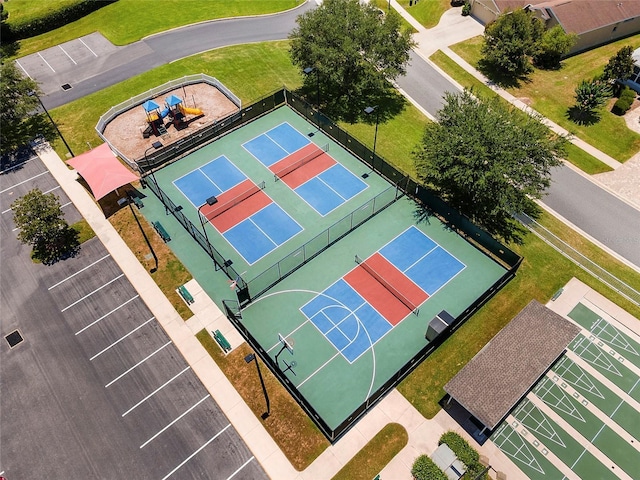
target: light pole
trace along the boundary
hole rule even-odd
[[[163,147],[163,144],[159,141],[155,141],[151,146],[146,149],[144,153],[145,167],[143,171],[148,167],[148,159],[147,155],[150,150],[154,149],[156,150]],[[153,168],[150,168],[149,170],[151,174],[152,178],[157,189],[159,189],[158,184],[153,171]]]
[[[303,69],[303,73],[307,76],[315,71],[316,75],[316,107],[319,112],[320,108],[320,100],[319,79],[319,72],[317,68],[311,67],[305,67],[307,68]]]
[[[373,149],[373,155],[371,159],[371,166],[373,171],[375,171],[375,156],[377,139],[379,119],[379,112],[378,105],[372,106],[367,106],[364,111],[367,115],[371,115],[374,111],[376,112],[375,123],[375,129]]]
[[[245,362],[248,363],[255,361],[256,366],[257,368],[258,374],[265,398],[266,404],[266,411],[260,417],[264,420],[269,417],[270,413],[270,402],[264,381],[261,372],[259,365],[258,359],[257,359],[255,354],[251,353],[245,357]]]
[[[42,101],[40,97],[35,90],[33,90],[27,93],[28,96],[35,96],[38,100],[45,113],[50,121],[54,127],[57,133],[62,140],[65,146],[71,155],[71,158],[75,156],[66,141],[62,134],[58,128],[57,125],[52,118],[49,112]]]
[[[131,193],[127,191],[127,197],[126,199],[132,214],[148,246],[153,257],[155,262],[155,267],[149,271],[153,274],[158,268],[158,258],[144,230],[132,206],[133,201]]]
[[[209,241],[204,222],[202,218],[203,216],[201,212],[201,208],[207,205],[211,206],[218,202],[216,196],[212,196],[208,198],[207,198],[204,204],[200,205],[197,210],[198,210],[198,217],[199,217],[202,228],[205,238],[207,240],[207,244]]]

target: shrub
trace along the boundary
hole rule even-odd
[[[478,462],[479,458],[479,454],[474,448],[469,445],[467,441],[458,434],[452,431],[448,431],[441,436],[438,443],[440,445],[444,443],[448,445],[450,449],[454,452],[458,459],[467,466],[467,468],[473,464]]]
[[[415,480],[448,480],[447,476],[443,473],[435,463],[426,455],[420,455],[414,462],[411,473]]]
[[[628,87],[625,86],[622,90],[618,99],[615,103],[612,110],[615,114],[619,115],[623,115],[629,110],[635,99],[636,95],[634,91]]]
[[[467,0],[464,4],[461,12],[462,16],[466,16],[470,15],[471,11],[471,3]]]

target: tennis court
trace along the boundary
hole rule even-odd
[[[640,346],[637,336],[615,323],[613,318],[595,311],[583,303],[578,303],[568,314],[569,318],[582,328],[582,332],[570,344],[567,352],[536,385],[491,437],[492,441],[515,462],[518,467],[532,479],[573,477],[607,479],[636,478],[640,467],[640,387]]]
[[[287,106],[276,108],[154,173],[163,195],[171,199],[170,208],[146,198],[143,213],[152,220],[160,219],[173,240],[168,244],[214,301],[235,300],[226,276],[216,273],[206,252],[193,240],[194,230],[201,230],[223,259],[242,276],[253,301],[244,307],[235,323],[328,436],[342,433],[377,399],[434,348],[424,337],[430,320],[444,310],[454,318],[468,314],[484,296],[507,278],[510,271],[433,217],[416,224],[417,204],[326,134]],[[176,218],[183,215],[192,223],[187,227]]]

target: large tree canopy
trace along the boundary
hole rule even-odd
[[[30,191],[22,197],[14,201],[11,206],[15,223],[19,230],[18,238],[21,242],[32,246],[33,250],[32,256],[46,264],[52,263],[61,258],[73,255],[79,250],[78,234],[75,230],[71,229],[65,219],[58,199],[53,193],[45,194],[36,188]]]
[[[436,114],[440,123],[430,123],[426,128],[422,143],[415,153],[419,178],[451,205],[487,231],[508,241],[520,241],[523,230],[519,223],[513,218],[513,214],[524,213],[535,216],[539,210],[533,199],[539,199],[550,183],[550,171],[552,167],[559,165],[564,154],[566,139],[551,132],[541,121],[540,117],[528,115],[505,105],[498,99],[489,100],[474,97],[470,91],[466,90],[460,94],[446,94],[444,107]]]
[[[55,138],[55,129],[48,120],[44,113],[39,114],[35,113],[40,104],[35,93],[39,93],[36,82],[23,76],[12,61],[0,65],[0,117],[0,153],[4,154],[10,152],[27,143],[40,134],[48,140]]]
[[[335,116],[352,121],[356,120],[365,106],[376,103],[390,87],[389,81],[406,73],[410,50],[414,44],[409,31],[402,31],[400,18],[394,10],[386,14],[368,3],[361,3],[357,0],[325,0],[319,7],[298,17],[297,26],[290,34],[292,62],[301,69],[314,68],[314,73],[305,77],[305,88],[309,93],[320,89],[320,101],[324,108]]]

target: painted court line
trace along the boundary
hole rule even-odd
[[[188,457],[181,463],[165,476],[162,480],[165,480],[187,463],[191,459],[207,446],[214,440],[229,428],[231,425],[230,423],[219,432],[210,439],[198,449]]]
[[[140,361],[128,369],[120,375],[104,386],[107,388],[121,378],[132,371],[139,366],[172,343],[171,340],[156,350]]]
[[[81,38],[80,37],[79,40],[95,57],[99,57],[98,56]]]
[[[102,350],[89,359],[92,361],[99,356],[104,353],[135,332],[156,318],[152,317],[131,331]]]
[[[124,276],[124,272],[116,277],[105,284],[98,288],[81,298],[61,310],[61,313],[65,311],[84,300],[90,296],[94,294],[120,278]]]
[[[302,387],[305,383],[319,372],[327,365],[337,357],[342,354],[339,350],[335,355],[329,358],[325,363],[320,366],[305,379],[295,387],[298,388]]]
[[[128,414],[136,408],[154,395],[166,386],[192,367],[188,366],[173,377],[164,384],[151,393],[136,404],[124,413],[123,412],[122,417],[126,416]]]
[[[61,45],[58,45],[58,46],[72,62],[76,65],[77,65],[77,63]]]
[[[141,449],[165,431],[190,412],[205,400],[211,396],[208,394],[192,406],[178,417],[171,422],[163,428],[160,431],[150,438],[139,447]]]
[[[113,313],[129,303],[134,300],[138,298],[139,296],[137,293],[136,295],[120,305],[101,317],[91,323],[87,325],[77,332],[75,334],[76,336],[102,320]]]
[[[30,181],[43,175],[45,175],[51,173],[47,170],[31,177],[11,186],[4,189],[4,190],[0,191],[0,194],[4,193],[14,188]]]
[[[89,265],[76,272],[57,283],[48,288],[49,291],[60,285],[70,279],[82,272],[97,264],[98,263],[107,258],[110,257],[110,254],[107,254],[102,257]]]

